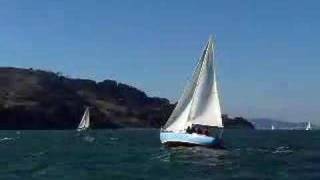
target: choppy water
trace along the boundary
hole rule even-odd
[[[320,179],[320,131],[249,131],[231,130],[225,131],[224,136],[226,150],[216,150],[198,147],[169,149],[162,147],[159,141],[159,130],[99,130],[81,134],[74,131],[0,131],[0,179],[86,179],[206,179]]]

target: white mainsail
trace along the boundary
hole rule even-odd
[[[80,123],[79,124],[77,130],[79,131],[84,130],[88,128],[89,128],[90,122],[90,118],[89,107],[87,107],[84,113]]]
[[[306,130],[311,130],[311,122],[309,120],[307,124]]]
[[[271,126],[271,130],[275,130],[275,128],[272,124]]]
[[[221,115],[221,111],[217,87],[216,78],[213,59],[214,59],[214,47],[213,42],[210,38],[205,49],[200,57],[199,62],[193,75],[192,81],[190,83],[185,89],[168,121],[164,127],[164,130],[176,132],[184,132],[188,125],[194,124],[217,127],[223,127]]]

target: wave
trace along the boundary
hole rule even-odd
[[[3,138],[2,139],[1,137],[0,142],[10,141],[13,141],[14,139],[15,138],[5,137]]]
[[[84,141],[88,142],[92,143],[91,142],[95,141],[95,138],[91,136],[84,136],[83,139]]]
[[[204,166],[222,166],[230,163],[232,162],[228,160],[229,153],[227,150],[215,149],[208,148],[202,147],[176,147],[172,148],[161,148],[160,153],[154,154],[152,155],[152,159],[157,159],[163,162],[173,162],[190,164]]]
[[[293,152],[292,148],[291,150],[289,146],[280,146],[276,148],[275,149],[272,153],[275,154],[284,154],[293,153]]]
[[[120,138],[110,137],[109,140],[114,141],[118,141],[119,139]]]

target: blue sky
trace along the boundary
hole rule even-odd
[[[173,101],[178,98],[185,83],[190,77],[202,49],[210,34],[216,36],[217,48],[216,60],[223,110],[233,116],[256,117],[267,117],[290,121],[310,121],[320,124],[319,103],[319,75],[320,65],[319,32],[320,2],[316,1],[273,0],[265,1],[242,0],[206,1],[180,1],[164,0],[160,1],[140,0],[107,0],[70,0],[66,1],[34,0],[23,1],[17,0],[1,0],[0,5],[0,66],[30,67],[62,72],[69,77],[95,79],[93,80],[113,79],[136,86],[152,96],[166,97]]]

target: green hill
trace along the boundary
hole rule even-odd
[[[108,128],[131,127],[153,127],[158,128],[165,123],[174,107],[167,99],[154,97],[149,97],[143,92],[131,86],[111,80],[107,80],[99,82],[83,79],[73,79],[65,77],[58,73],[47,72],[40,70],[12,68],[0,68],[0,129],[72,129],[76,128],[80,120],[85,106],[91,106],[91,122],[92,128]],[[243,121],[232,121],[224,119],[225,126],[241,128],[252,128],[253,126],[245,120]]]

